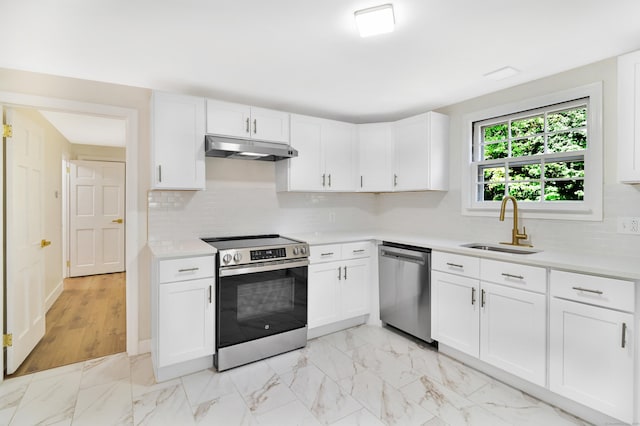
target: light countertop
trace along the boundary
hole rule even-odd
[[[216,253],[216,249],[207,243],[199,239],[193,239],[191,240],[174,240],[154,241],[148,242],[148,246],[154,256],[159,259],[164,258],[187,257],[193,256],[212,255]]]
[[[547,250],[531,254],[514,254],[479,250],[460,246],[464,244],[482,241],[463,241],[381,231],[365,231],[361,232],[340,232],[287,234],[288,237],[305,241],[311,245],[315,245],[350,242],[368,240],[387,241],[427,248],[435,250],[497,260],[501,260],[536,266],[621,278],[640,281],[640,256],[611,256]]]

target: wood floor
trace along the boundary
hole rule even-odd
[[[46,315],[46,334],[15,373],[9,377],[14,377],[102,356],[126,351],[125,273],[117,273],[65,279],[63,291]]]

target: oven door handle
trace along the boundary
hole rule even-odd
[[[309,262],[308,258],[303,260],[297,260],[289,262],[256,266],[248,265],[244,267],[236,268],[237,267],[229,268],[221,268],[219,271],[219,276],[224,277],[240,275],[254,273],[271,271],[302,267],[309,266]]]

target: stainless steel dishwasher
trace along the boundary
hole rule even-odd
[[[379,277],[380,317],[382,322],[394,327],[427,342],[431,343],[431,285],[430,280],[431,258],[431,249],[410,246],[383,241],[383,244],[379,246]]]

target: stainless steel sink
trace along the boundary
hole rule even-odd
[[[528,247],[517,247],[506,245],[501,245],[486,243],[470,243],[461,245],[461,247],[464,247],[481,250],[490,251],[500,252],[512,254],[532,254],[541,252],[543,250],[540,250]]]

